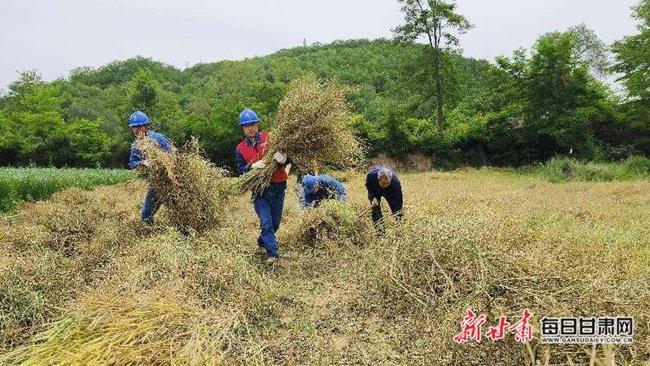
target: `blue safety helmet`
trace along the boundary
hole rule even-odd
[[[129,127],[133,127],[150,124],[149,118],[148,117],[144,112],[140,111],[134,111],[129,118]]]
[[[318,184],[317,178],[313,175],[307,174],[309,175],[305,175],[302,179],[302,184],[304,187],[306,192],[312,192],[314,188],[314,186]]]
[[[243,126],[248,124],[260,122],[257,114],[252,110],[248,108],[246,108],[240,113],[239,118],[239,124]]]

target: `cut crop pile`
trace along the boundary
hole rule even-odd
[[[347,203],[335,200],[327,200],[315,208],[306,210],[292,220],[281,227],[278,234],[281,244],[293,247],[305,247],[333,246],[340,247],[357,243],[371,233],[372,229],[367,219],[367,212],[360,213]]]
[[[0,347],[7,347],[21,342],[44,323],[49,322],[61,312],[63,304],[78,294],[81,289],[102,280],[102,267],[125,246],[138,240],[137,230],[139,219],[136,205],[140,204],[143,188],[142,182],[133,182],[109,187],[101,187],[89,192],[74,188],[55,193],[50,200],[23,204],[18,217],[0,220]],[[132,200],[133,196],[138,196],[138,200]]]
[[[143,170],[145,178],[149,181],[161,203],[167,206],[170,219],[173,225],[183,232],[187,233],[192,232],[201,233],[216,226],[223,221],[223,214],[227,207],[228,202],[235,192],[226,175],[226,171],[213,165],[202,157],[198,141],[194,138],[178,151],[167,153],[160,149],[156,143],[148,139],[142,139],[137,142],[150,165]]]
[[[279,106],[275,121],[275,127],[271,134],[263,159],[266,164],[265,168],[248,172],[240,181],[241,188],[257,193],[266,188],[277,165],[273,158],[273,154],[278,151],[288,156],[292,164],[300,171],[306,172],[324,165],[343,167],[355,165],[364,154],[352,128],[348,124],[350,114],[345,98],[347,89],[332,82],[321,83],[313,77],[306,77],[294,81]]]

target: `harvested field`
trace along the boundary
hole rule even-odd
[[[154,231],[143,232],[138,229],[139,208],[147,185],[141,180],[86,192],[73,189],[54,194],[51,200],[23,205],[17,215],[0,220],[0,317],[1,364],[415,364],[554,364],[643,364],[650,359],[650,288],[650,182],[644,181],[552,184],[532,176],[486,170],[468,170],[463,172],[399,174],[405,193],[405,220],[396,226],[383,202],[389,229],[385,239],[373,235],[362,174],[346,174],[349,208],[330,204],[306,214],[299,210],[292,186],[287,191],[286,211],[279,236],[282,259],[273,267],[266,266],[256,243],[258,223],[247,194],[236,199],[224,212],[219,227],[187,238],[176,231],[165,205],[158,214]],[[545,345],[539,341],[539,321],[542,316],[634,316],[635,322],[634,344],[606,347]],[[502,315],[515,320],[526,307],[533,313],[534,339],[526,345],[515,341],[510,333],[504,340],[460,343],[453,342],[468,307],[487,316],[484,332]]]

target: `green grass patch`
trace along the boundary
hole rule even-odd
[[[77,187],[85,190],[89,190],[100,185],[109,185],[127,181],[134,178],[135,174],[129,170],[119,169],[86,169],[64,168],[0,168],[0,212],[11,212],[19,201],[34,201],[48,198],[56,192],[71,187]]]
[[[564,157],[556,157],[543,164],[542,163],[531,170],[541,175],[551,182],[556,183],[574,181],[597,181],[601,182],[618,181],[641,180],[650,178],[650,159],[642,156],[632,156],[622,162],[614,163],[596,163],[590,162],[586,163]],[[521,172],[531,172],[530,166],[527,168],[522,168]]]

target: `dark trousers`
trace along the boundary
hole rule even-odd
[[[379,234],[385,234],[385,226],[381,209],[381,196],[379,199],[379,205],[372,207],[372,217],[374,225],[376,229]],[[397,220],[399,220],[403,217],[402,204],[388,196],[382,196],[388,203],[390,210]]]

